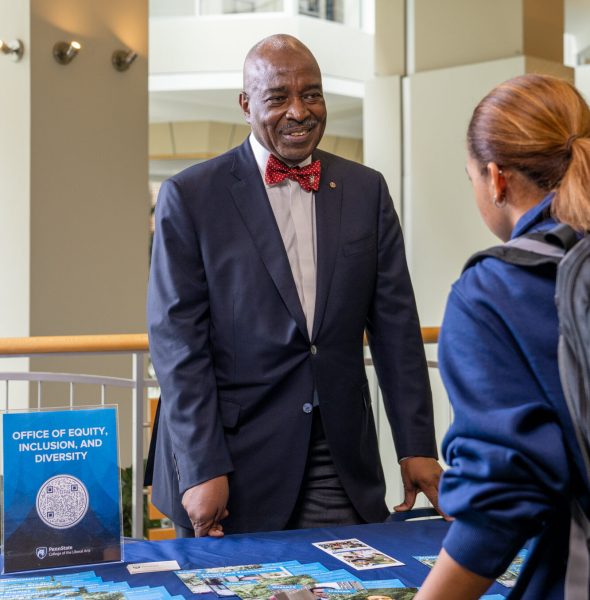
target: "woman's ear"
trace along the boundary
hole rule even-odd
[[[494,199],[499,202],[505,198],[506,193],[507,181],[503,170],[494,162],[487,163],[487,171],[491,188],[490,191]]]

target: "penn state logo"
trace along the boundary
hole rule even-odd
[[[45,558],[47,555],[47,547],[37,547],[36,550],[36,554],[37,558],[41,560]]]

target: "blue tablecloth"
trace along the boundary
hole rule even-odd
[[[404,566],[357,571],[348,569],[363,580],[397,578],[410,587],[419,587],[430,569],[416,560],[412,556],[437,554],[448,525],[441,519],[427,520],[275,532],[233,535],[218,539],[211,538],[183,539],[154,542],[139,541],[124,544],[124,563],[114,563],[88,567],[76,567],[76,571],[93,570],[106,581],[128,581],[131,586],[165,586],[171,595],[180,595],[187,599],[212,600],[218,597],[213,594],[193,595],[173,572],[163,572],[138,575],[129,575],[125,565],[131,563],[165,560],[176,560],[182,569],[186,569],[292,560],[298,560],[303,563],[320,562],[330,569],[347,568],[344,564],[311,544],[315,542],[337,539],[356,538],[403,562]],[[508,594],[509,589],[495,582],[488,593]],[[62,572],[73,572],[69,570],[39,571],[38,575]]]

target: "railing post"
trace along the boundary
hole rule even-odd
[[[135,351],[132,356],[133,361],[132,366],[133,372],[132,377],[134,382],[133,395],[133,406],[132,419],[133,423],[132,446],[132,530],[131,534],[133,538],[143,539],[143,455],[144,451],[143,447],[144,405],[144,353]]]

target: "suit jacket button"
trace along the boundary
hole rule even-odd
[[[305,403],[302,408],[303,412],[307,414],[311,413],[313,411],[313,407],[311,403]]]
[[[310,351],[312,355],[316,355],[318,351],[317,346],[315,345],[311,345],[310,350]]]

